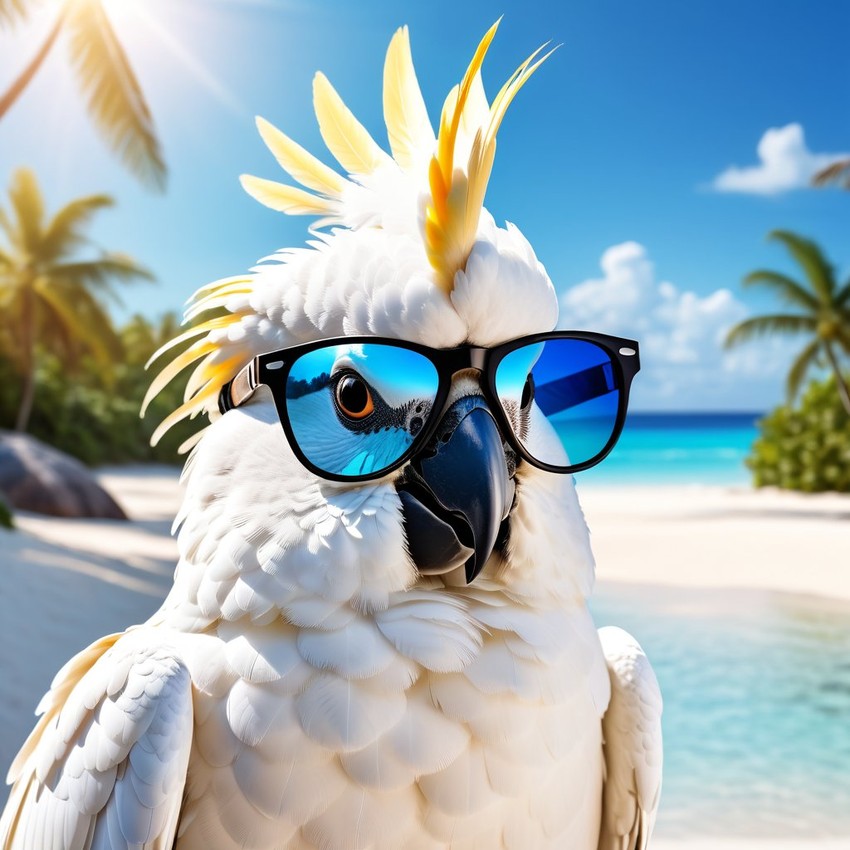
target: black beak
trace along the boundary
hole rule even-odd
[[[467,584],[476,577],[492,553],[500,534],[500,528],[513,506],[515,459],[512,451],[506,449],[495,421],[482,396],[474,395],[459,399],[449,408],[429,444],[409,465],[397,486],[404,513],[404,524],[411,556],[422,574],[442,574],[464,565]]]

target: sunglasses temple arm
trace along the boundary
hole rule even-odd
[[[238,407],[249,399],[259,385],[255,377],[257,369],[257,358],[250,362],[230,381],[223,386],[219,394],[218,403],[219,412],[223,414],[227,411]]]

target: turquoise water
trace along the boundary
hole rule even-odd
[[[592,604],[597,625],[617,624],[638,636],[656,671],[664,696],[665,767],[657,834],[672,837],[747,835],[766,837],[850,837],[850,606],[815,598],[751,591],[694,591],[616,585],[599,589]]]
[[[576,476],[581,484],[625,483],[630,484],[687,483],[745,485],[750,482],[750,475],[743,463],[757,434],[756,421],[762,413],[630,413],[618,443],[611,454],[599,465]]]
[[[600,586],[592,603],[597,625],[616,624],[637,635],[652,661],[664,695],[665,770],[657,834],[670,837],[750,836],[768,838],[846,838],[850,847],[850,605],[819,598],[767,592],[617,586]],[[758,414],[637,414],[631,414],[617,448],[602,464],[576,476],[581,486],[600,484],[705,484],[747,486],[751,478],[743,462],[756,435]]]

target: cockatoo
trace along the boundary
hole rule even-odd
[[[546,412],[615,397],[603,442],[621,427],[628,381],[636,370],[637,347],[578,333],[578,343],[605,355],[597,364],[553,358],[568,384],[543,382],[544,347],[576,344],[539,338],[558,323],[556,290],[528,242],[514,226],[499,227],[482,206],[500,123],[511,101],[546,56],[532,53],[488,104],[479,71],[497,25],[481,41],[459,85],[448,94],[435,136],[414,71],[406,27],[392,37],[385,63],[383,99],[391,156],[376,143],[320,72],[314,79],[314,107],[324,141],[347,175],[330,168],[263,119],[258,130],[279,163],[304,189],[247,176],[242,184],[257,200],[283,213],[319,216],[307,247],[277,252],[250,272],[202,288],[186,312],[192,327],[176,341],[192,343],[153,381],[152,394],[193,363],[184,403],[160,428],[205,411],[213,420],[194,446],[184,471],[185,499],[176,521],[180,556],[171,593],[145,624],[100,639],[66,664],[38,708],[41,719],[10,768],[11,795],[0,825],[3,850],[110,848],[377,850],[645,848],[652,832],[661,781],[661,694],[638,642],[616,627],[597,631],[586,608],[594,577],[589,538],[569,471],[610,450],[560,442]]]

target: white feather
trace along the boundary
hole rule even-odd
[[[374,623],[360,617],[352,620],[338,630],[302,630],[297,637],[298,650],[305,660],[316,668],[331,670],[343,677],[361,679],[375,676],[390,666],[396,656],[393,648],[383,636]]]
[[[346,752],[363,748],[391,729],[401,718],[405,710],[406,698],[402,693],[376,691],[352,680],[347,680],[330,673],[322,673],[313,678],[297,700],[297,712],[303,730],[311,738],[324,746],[339,752]]]
[[[661,789],[662,751],[661,721],[662,701],[656,677],[640,645],[625,630],[606,626],[599,633],[611,677],[611,700],[603,720],[605,743],[606,772],[600,850],[645,850],[653,829]]]

